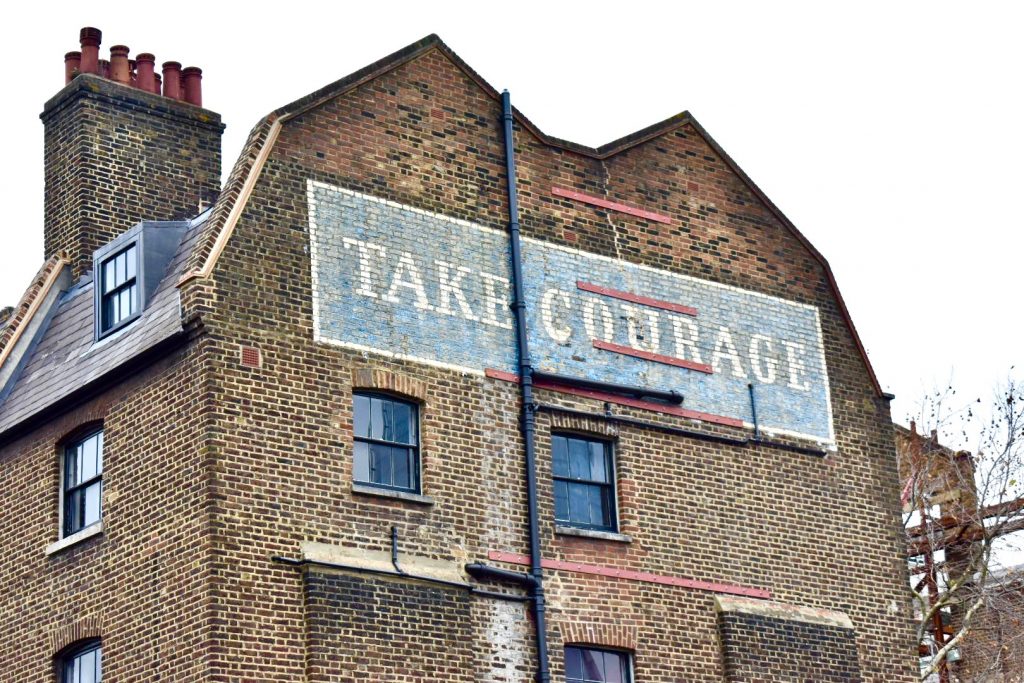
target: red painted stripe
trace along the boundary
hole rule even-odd
[[[616,202],[613,202],[581,193],[557,187],[552,187],[551,192],[557,196],[571,199],[585,203],[643,218],[652,221],[671,225],[672,219],[667,216],[653,212]]]
[[[697,316],[697,309],[692,307],[609,288],[577,280],[577,288],[582,290],[651,307],[675,312],[691,316]]]
[[[743,428],[743,421],[739,419],[716,415],[665,404],[637,399],[615,394],[565,385],[548,381],[535,381],[534,386],[537,388],[636,408],[732,427]],[[485,375],[491,378],[514,383],[518,383],[518,376],[509,372],[493,369],[485,369]]]
[[[755,598],[770,599],[772,594],[767,590],[717,582],[712,582],[603,566],[550,559],[543,559],[541,563],[543,568],[657,584],[675,586],[724,594],[737,595]],[[489,560],[525,566],[530,566],[530,558],[525,555],[493,550],[488,552]]]
[[[642,359],[692,370],[708,374],[713,374],[713,368],[708,365],[637,349],[630,347],[594,339],[592,343],[595,348]]]

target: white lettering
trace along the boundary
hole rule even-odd
[[[721,372],[721,363],[722,359],[729,360],[732,366],[732,375],[737,378],[746,379],[746,375],[738,352],[732,338],[730,330],[724,326],[720,326],[717,338],[715,342],[712,363],[713,371],[717,373]]]
[[[786,347],[789,379],[788,387],[806,392],[809,388],[809,384],[806,380],[801,382],[801,375],[807,370],[803,360],[805,349],[804,345],[796,342],[783,341],[783,345]]]
[[[484,284],[484,294],[485,312],[481,322],[494,326],[507,329],[513,329],[509,310],[508,293],[510,284],[508,280],[502,277],[482,272],[480,274]],[[502,294],[498,295],[497,288],[499,284],[502,289]],[[499,310],[503,315],[503,321],[498,318]]]
[[[614,318],[612,312],[607,305],[598,299],[594,298],[589,298],[584,301],[583,316],[584,324],[588,340],[600,339],[606,342],[611,342],[614,337]],[[602,326],[602,333],[599,334],[597,328],[597,322],[595,314],[599,306]]]
[[[383,299],[393,303],[400,303],[397,293],[399,287],[410,289],[415,293],[416,299],[414,306],[419,309],[432,311],[433,307],[429,302],[420,272],[410,252],[403,252],[398,261],[398,265],[393,274],[391,284]]]
[[[463,266],[457,266],[455,269],[457,273],[453,278],[451,274],[453,268],[451,264],[439,260],[434,262],[438,268],[439,290],[439,298],[440,304],[437,309],[439,313],[450,315],[457,315],[451,306],[451,299],[454,297],[462,316],[467,319],[475,321],[479,319],[472,312],[461,286],[463,277],[467,274],[473,273],[470,269]]]
[[[380,260],[384,261],[386,257],[386,251],[384,247],[347,237],[343,237],[343,245],[345,249],[350,249],[353,245],[357,248],[359,267],[359,287],[354,291],[360,295],[372,298],[377,298],[377,294],[372,290],[373,278],[374,274],[370,251],[373,250],[379,252]]]
[[[673,329],[673,333],[675,344],[675,356],[681,359],[688,359],[697,363],[703,363],[698,346],[698,328],[695,322],[688,318],[673,317],[671,320]]]
[[[624,304],[619,305],[626,315],[628,344],[630,347],[655,353],[659,353],[660,343],[660,317],[657,311],[639,308]],[[642,320],[642,316],[646,316],[646,329]],[[649,340],[647,344],[643,343],[645,338]]]
[[[541,314],[543,326],[551,338],[558,344],[567,344],[573,331],[568,325],[556,326],[556,317],[553,310],[554,301],[557,296],[561,304],[567,310],[570,306],[570,297],[566,292],[556,289],[547,289],[544,294],[541,303]]]
[[[754,334],[751,339],[749,350],[749,355],[753,373],[760,382],[769,384],[774,383],[777,373],[778,361],[775,359],[771,337],[759,334]],[[763,344],[765,350],[764,367],[762,371],[761,345]]]

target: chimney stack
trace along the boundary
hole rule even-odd
[[[197,215],[201,202],[220,191],[222,125],[218,114],[202,109],[201,70],[194,67],[182,71],[179,62],[165,62],[163,78],[155,72],[155,56],[145,52],[130,61],[128,46],[115,44],[110,50],[110,62],[98,58],[102,32],[89,26],[80,32],[81,52],[69,52],[64,56],[65,86],[44,107],[45,225],[44,238],[46,255],[61,250],[68,252],[76,277],[92,268],[92,252],[142,220],[179,220]]]

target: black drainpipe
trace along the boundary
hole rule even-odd
[[[508,90],[502,92],[502,100],[507,180],[513,297],[512,309],[515,319],[522,407],[521,429],[524,443],[528,501],[528,515],[532,586],[530,586],[536,631],[537,665],[535,680],[539,683],[550,683],[549,661],[546,632],[545,604],[539,530],[535,457],[535,415],[533,395],[533,370],[528,345],[522,268],[519,218],[517,197],[513,129],[513,115]]]

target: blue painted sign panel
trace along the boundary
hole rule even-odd
[[[523,268],[531,353],[538,370],[602,381],[682,392],[688,409],[752,422],[748,384],[755,386],[759,423],[765,431],[811,438],[828,444],[834,441],[829,391],[818,312],[815,307],[527,238],[523,242]],[[509,239],[504,232],[316,182],[309,181],[309,199],[315,335],[319,341],[476,373],[489,369],[516,372],[516,352],[510,301]]]

